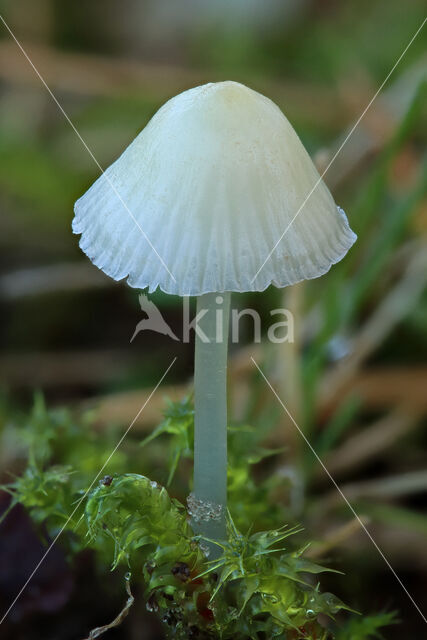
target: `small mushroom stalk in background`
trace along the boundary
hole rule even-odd
[[[227,81],[200,86],[178,95],[167,102],[123,153],[76,203],[73,230],[81,235],[80,246],[94,264],[116,280],[126,278],[130,286],[184,296],[198,296],[197,307],[202,316],[200,326],[208,342],[196,334],[195,373],[195,460],[194,485],[189,504],[195,530],[210,538],[219,539],[225,536],[226,481],[226,369],[229,303],[230,292],[262,291],[270,285],[283,287],[324,274],[343,257],[356,239],[343,212],[336,205],[294,130],[279,108],[269,99],[239,83]]]

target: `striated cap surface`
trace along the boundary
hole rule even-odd
[[[158,287],[170,294],[195,295],[215,291],[261,291],[271,284],[281,287],[322,275],[344,256],[356,239],[343,212],[336,205],[324,182],[319,180],[319,174],[293,128],[278,107],[269,99],[241,84],[229,81],[207,84],[184,92],[168,101],[120,156],[75,204],[74,232],[81,235],[80,246],[96,266],[116,280],[126,278],[130,286],[153,291]]]

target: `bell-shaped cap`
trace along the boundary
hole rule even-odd
[[[344,256],[356,239],[348,224],[345,214],[337,206],[293,128],[280,110],[271,100],[239,83],[228,81],[203,85],[184,92],[168,101],[122,154],[75,204],[74,232],[81,235],[80,246],[92,262],[117,281],[127,277],[130,286],[152,291],[159,287],[168,294],[197,295],[208,292],[235,291],[262,291],[271,284],[282,287],[322,275]]]

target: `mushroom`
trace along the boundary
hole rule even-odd
[[[337,206],[294,130],[279,108],[271,100],[239,83],[227,81],[207,84],[181,93],[164,104],[130,145],[75,204],[74,232],[81,235],[80,246],[96,266],[116,280],[126,278],[130,286],[151,291],[159,288],[169,294],[197,297],[198,328],[195,341],[195,452],[193,492],[189,498],[189,508],[195,530],[210,538],[219,540],[225,536],[227,450],[226,369],[230,292],[262,291],[270,285],[283,287],[324,274],[343,257],[356,239],[342,210]]]

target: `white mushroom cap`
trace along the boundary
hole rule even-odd
[[[73,232],[81,234],[80,246],[93,262],[107,274],[117,280],[127,277],[130,286],[152,291],[159,287],[168,294],[197,295],[209,292],[234,291],[262,291],[271,284],[282,287],[322,275],[344,256],[356,239],[348,224],[345,214],[338,208],[294,130],[279,108],[269,99],[239,83],[228,81],[203,85],[181,93],[167,102],[123,153],[76,203]]]

